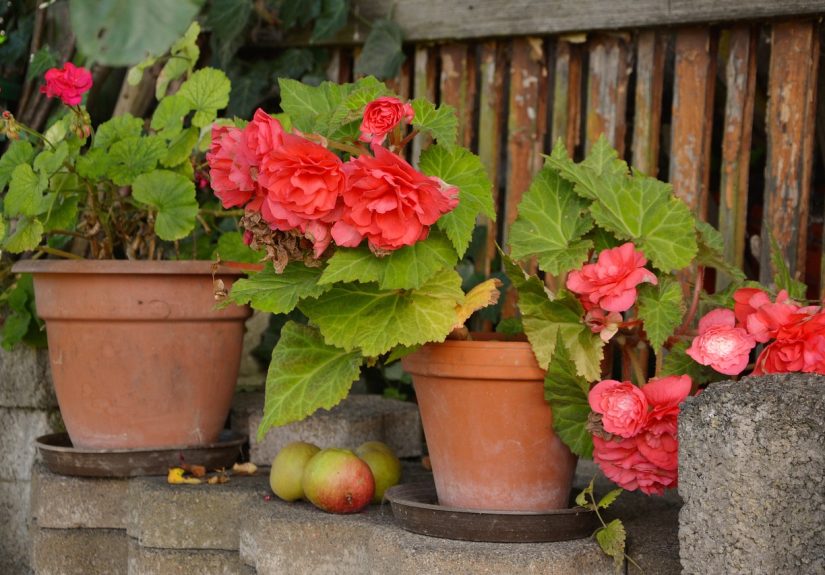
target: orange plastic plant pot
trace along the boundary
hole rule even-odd
[[[238,374],[245,320],[251,312],[247,307],[230,306],[222,310],[216,310],[210,262],[138,261],[48,261],[19,261],[14,271],[33,273],[38,314],[46,323],[51,369],[61,415],[74,446],[88,449],[155,448],[209,444],[217,440],[228,415]],[[241,272],[222,268],[216,276],[228,286]]]
[[[439,503],[446,506],[483,510],[546,511],[568,507],[571,486],[577,459],[553,431],[551,410],[544,399],[543,386],[545,372],[539,368],[529,344],[524,342],[477,341],[447,341],[443,343],[428,344],[402,360],[404,368],[412,374],[430,456]]]

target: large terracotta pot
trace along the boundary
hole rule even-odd
[[[545,511],[567,507],[577,459],[553,431],[551,410],[544,399],[543,384],[545,373],[537,364],[529,344],[524,342],[480,341],[447,341],[443,343],[428,344],[402,360],[404,368],[412,374],[430,456],[439,503],[447,506],[482,510]]]
[[[224,426],[236,385],[245,321],[250,312],[246,307],[233,306],[216,311],[210,261],[87,261],[43,260],[18,262],[13,271],[33,273],[37,311],[46,324],[52,373],[60,411],[74,446],[93,449],[146,448],[199,445],[215,442]],[[216,276],[228,285],[240,272],[222,267]]]

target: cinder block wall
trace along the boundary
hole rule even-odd
[[[0,348],[0,573],[7,575],[27,574],[31,572],[30,546],[29,504],[31,491],[31,469],[37,455],[34,442],[38,436],[54,431],[60,425],[59,415],[51,381],[47,350],[33,350],[20,344],[14,351],[9,352]]]

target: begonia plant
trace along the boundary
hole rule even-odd
[[[456,143],[457,117],[450,106],[436,106],[424,99],[402,100],[376,79],[367,77],[350,84],[323,83],[316,87],[281,78],[280,83],[282,113],[272,116],[259,109],[249,123],[215,127],[208,156],[212,186],[225,207],[244,208],[242,223],[247,244],[262,253],[263,270],[233,284],[228,300],[280,315],[299,309],[308,319],[307,326],[290,320],[282,329],[267,375],[265,407],[259,437],[271,427],[302,419],[320,408],[332,408],[347,395],[362,366],[390,356],[395,358],[426,342],[442,341],[477,308],[498,296],[494,280],[485,282],[466,295],[455,266],[468,249],[477,216],[495,217],[491,186],[479,157]],[[415,165],[407,160],[416,135],[424,144]]]

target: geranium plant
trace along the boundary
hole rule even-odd
[[[465,296],[455,265],[468,249],[478,213],[495,217],[490,184],[479,157],[456,144],[457,117],[452,109],[420,99],[404,102],[371,76],[352,84],[325,83],[315,87],[284,79],[280,80],[283,113],[273,117],[259,109],[249,124],[214,128],[209,160],[212,185],[225,207],[242,207],[245,239],[267,262],[263,270],[233,285],[229,300],[281,315],[298,308],[308,319],[308,325],[287,322],[273,353],[267,378],[265,408],[259,436],[271,427],[302,419],[319,408],[330,408],[343,400],[363,366],[390,356],[397,357],[423,343],[441,340],[497,293],[492,280]],[[410,143],[417,134],[428,140],[415,167],[406,159]]]
[[[724,261],[721,234],[709,225],[694,218],[687,205],[673,195],[671,185],[631,170],[602,137],[580,164],[570,159],[563,145],[558,144],[522,199],[509,237],[510,257],[504,256],[506,271],[517,289],[521,323],[541,366],[547,369],[545,396],[552,408],[555,430],[576,455],[593,458],[608,478],[624,489],[659,495],[678,484],[678,419],[680,403],[708,383],[748,373],[803,371],[825,373],[825,315],[820,306],[804,306],[790,298],[803,298],[805,286],[792,280],[778,250],[774,249],[775,299],[768,288],[746,280],[742,272]],[[624,539],[622,524],[613,521],[598,538],[606,551],[621,559]],[[730,280],[728,289],[709,296],[704,289],[705,270],[712,267]],[[590,486],[579,500],[597,506]],[[530,274],[515,261],[538,263]],[[619,491],[606,496],[607,506]]]

